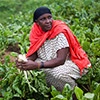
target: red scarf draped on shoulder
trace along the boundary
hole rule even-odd
[[[46,40],[47,39],[52,39],[56,37],[56,35],[60,34],[58,33],[63,33],[66,37],[68,41],[70,49],[71,56],[71,60],[78,66],[81,72],[82,72],[83,69],[87,67],[88,64],[90,64],[90,60],[89,62],[88,57],[84,51],[81,47],[77,39],[66,24],[64,22],[56,20],[53,20],[52,30],[51,28],[51,30],[46,32],[42,31],[42,30],[39,25],[38,26],[35,22],[34,25],[32,27],[30,34],[30,39],[29,37],[30,41],[30,46],[28,51],[26,55],[27,57],[31,55],[39,49],[43,44]]]

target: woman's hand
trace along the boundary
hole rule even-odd
[[[35,62],[31,60],[27,60],[27,62],[21,61],[20,63],[17,59],[16,61],[16,67],[22,70],[32,70],[37,68],[38,66],[39,65]]]

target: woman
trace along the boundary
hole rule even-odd
[[[28,61],[26,62],[18,62],[17,60],[17,67],[22,70],[33,70],[38,68],[44,71],[46,75],[46,79],[48,86],[52,86],[51,85],[55,86],[58,90],[62,91],[63,88],[66,83],[70,84],[70,85],[73,89],[76,85],[76,84],[75,80],[79,78],[84,74],[86,74],[86,69],[91,65],[86,54],[82,49],[79,43],[76,38],[73,34],[69,28],[64,22],[57,20],[53,20],[51,12],[47,7],[40,7],[35,10],[33,19],[34,23],[30,32],[30,47],[26,55]]]

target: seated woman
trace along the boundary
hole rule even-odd
[[[66,83],[68,83],[73,89],[76,85],[76,84],[75,80],[82,77],[83,74],[86,74],[87,70],[85,70],[91,66],[91,64],[86,54],[82,48],[77,40],[77,39],[73,34],[68,26],[63,22],[59,20],[55,20],[52,18],[52,14],[49,8],[45,7],[40,7],[35,10],[33,19],[34,23],[30,32],[30,47],[26,55],[28,61],[26,62],[16,62],[17,67],[22,70],[33,70],[38,68],[44,71],[46,75],[46,79],[48,86],[54,85],[59,91],[62,91],[63,88]]]

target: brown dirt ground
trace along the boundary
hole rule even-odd
[[[10,56],[10,62],[14,62],[16,58],[10,55],[11,52],[15,52],[20,53],[20,47],[19,49],[18,44],[14,44],[16,45],[9,45],[7,49],[5,51],[0,58],[0,62],[4,63],[4,59],[6,56]]]
[[[15,62],[15,60],[16,58],[10,55],[11,52],[15,52],[20,53],[20,47],[19,49],[18,44],[14,44],[16,45],[9,45],[7,49],[0,55],[0,61],[3,65],[5,57],[8,56],[10,57],[10,62]],[[1,93],[0,96],[1,97],[2,97]],[[1,81],[1,77],[0,79]]]

